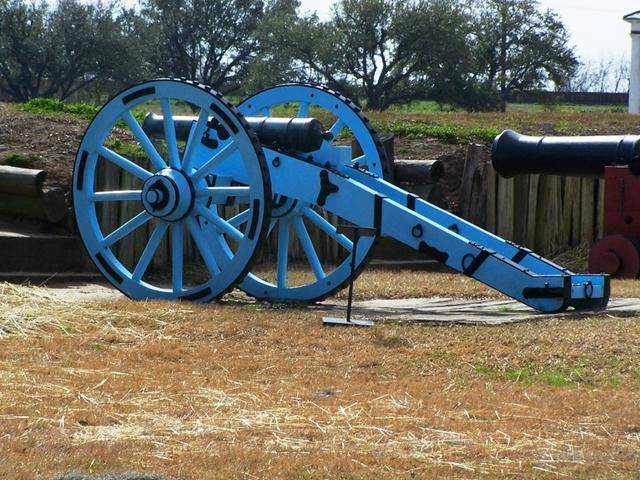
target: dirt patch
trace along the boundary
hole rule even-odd
[[[65,115],[41,116],[19,111],[12,105],[0,103],[0,160],[13,152],[33,158],[33,162],[29,167],[48,171],[47,186],[60,187],[68,191],[70,187],[73,161],[79,144],[88,122],[84,120],[75,118]]]
[[[48,171],[47,185],[59,187],[69,190],[73,164],[77,149],[88,123],[87,121],[67,115],[37,115],[17,110],[14,105],[0,103],[0,161],[9,154],[17,153],[34,159],[30,167]],[[447,201],[455,205],[467,147],[445,144],[433,139],[423,138],[409,138],[395,137],[395,158],[412,159],[438,159],[445,162],[445,175],[441,182],[445,186]]]
[[[434,139],[426,138],[418,138],[394,137],[394,147],[395,157],[399,159],[429,160],[446,158],[452,155],[458,155],[461,151],[465,151],[466,147],[442,143]]]

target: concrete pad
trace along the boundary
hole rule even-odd
[[[49,294],[62,298],[66,300],[81,301],[109,300],[126,299],[127,297],[110,285],[105,283],[85,282],[63,281],[56,282],[50,281],[44,286]]]
[[[572,318],[599,315],[630,316],[640,316],[640,299],[634,298],[611,299],[607,310],[600,312],[576,312],[572,310],[556,314],[541,313],[521,303],[511,300],[465,300],[433,297],[424,298],[358,301],[353,303],[352,313],[356,318],[362,316],[370,319],[443,324],[462,324],[495,325],[550,318]],[[329,300],[317,305],[319,311],[335,314],[339,309],[346,310],[346,301]]]

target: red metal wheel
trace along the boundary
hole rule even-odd
[[[589,273],[605,273],[617,278],[637,278],[640,274],[640,240],[622,235],[609,235],[596,243],[590,252],[589,261]]]

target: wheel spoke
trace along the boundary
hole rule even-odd
[[[144,275],[164,236],[170,224],[163,222],[156,225],[144,249],[132,274],[132,280],[137,281],[141,280]]]
[[[136,138],[154,166],[157,170],[161,170],[167,167],[166,163],[138,122],[129,110],[128,110],[121,115],[122,119],[126,122],[135,137]]]
[[[204,177],[208,173],[217,166],[219,165],[237,150],[236,142],[231,142],[226,145],[220,150],[211,158],[200,167],[195,173],[191,175],[191,179],[193,183],[196,183]]]
[[[301,102],[299,108],[297,116],[299,118],[306,118],[308,115],[309,107],[309,103],[307,102]]]
[[[97,153],[104,158],[144,181],[145,180],[152,176],[152,173],[133,162],[110,149],[104,146],[100,146]]]
[[[105,247],[109,247],[114,244],[140,227],[150,220],[151,216],[146,211],[142,211],[137,215],[115,230],[102,240],[102,245]]]
[[[214,257],[208,244],[208,240],[204,236],[200,227],[195,220],[193,216],[188,216],[186,219],[186,225],[194,241],[207,268],[212,276],[218,275],[221,271]]]
[[[243,224],[248,222],[250,220],[251,216],[251,211],[252,210],[248,209],[244,211],[239,213],[227,221],[232,226],[236,227]]]
[[[200,215],[213,224],[214,227],[222,233],[229,235],[233,240],[240,241],[244,238],[244,234],[229,223],[218,216],[201,204],[197,204],[194,209],[197,214]]]
[[[270,235],[279,220],[276,218],[271,218],[268,229],[268,235]]]
[[[141,201],[141,190],[123,190],[121,191],[108,191],[96,192],[91,196],[91,200],[95,202],[116,201]]]
[[[329,130],[329,131],[333,136],[333,138],[336,138],[341,131],[342,129],[345,125],[344,121],[342,119],[338,119],[332,126]],[[333,140],[328,140],[331,141]]]
[[[301,216],[297,216],[293,218],[293,223],[296,233],[311,267],[317,279],[320,280],[325,278],[326,274],[323,269],[308,232],[304,224],[304,222]]]
[[[315,224],[323,231],[332,238],[344,248],[350,252],[353,248],[353,242],[349,238],[342,234],[337,233],[336,227],[319,214],[312,209],[308,207],[304,209],[304,215]]]
[[[197,192],[197,196],[200,197],[211,198],[212,202],[217,204],[222,203],[226,203],[229,197],[238,198],[242,200],[248,201],[250,193],[250,187],[235,186],[233,187],[209,187],[201,189]]]
[[[185,149],[182,165],[182,170],[189,175],[193,157],[197,146],[205,131],[209,117],[207,110],[202,109],[194,126],[192,126],[189,139]]]
[[[169,158],[169,165],[171,168],[178,169],[180,168],[180,161],[175,128],[171,105],[168,98],[163,98],[161,101],[161,105],[163,113],[163,120],[165,136]]]
[[[171,252],[172,274],[172,289],[174,293],[179,294],[183,289],[183,276],[184,260],[183,256],[184,246],[184,230],[182,222],[178,222],[171,225]]]
[[[281,288],[286,288],[287,282],[288,259],[289,241],[289,221],[285,219],[281,219],[278,223],[278,238],[277,261],[277,286]]]

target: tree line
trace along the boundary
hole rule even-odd
[[[301,11],[299,0],[140,0],[135,8],[127,8],[118,3],[86,3],[79,0],[60,0],[56,5],[28,0],[0,0],[0,93],[21,102],[40,95],[65,99],[79,95],[101,98],[139,80],[162,76],[179,76],[200,81],[224,93],[246,94],[274,84],[294,81],[323,83],[363,102],[370,109],[385,109],[393,104],[428,98],[470,110],[504,110],[508,94],[517,89],[561,88],[571,84],[581,64],[570,46],[568,32],[555,12],[540,10],[537,0],[338,0],[328,20]]]

